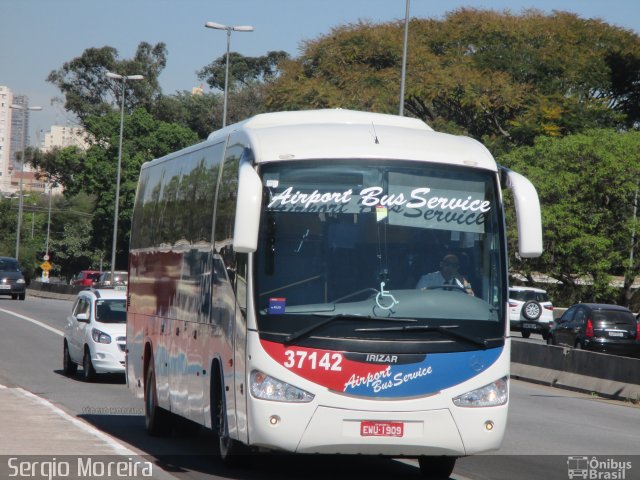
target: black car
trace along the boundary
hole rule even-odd
[[[14,300],[17,299],[24,300],[26,292],[26,283],[18,262],[15,258],[9,257],[0,257],[0,295],[10,295]]]
[[[561,345],[607,353],[635,356],[640,356],[640,324],[629,309],[617,305],[605,304],[582,303],[573,305],[556,321],[550,330],[547,343],[553,345]]]

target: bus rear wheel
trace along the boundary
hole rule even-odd
[[[418,460],[422,477],[431,480],[445,480],[449,479],[454,469],[457,458],[448,456],[421,456]]]
[[[169,413],[158,406],[156,382],[153,357],[151,357],[147,370],[147,374],[145,379],[144,402],[145,428],[149,434],[155,436],[160,436],[168,434],[171,428],[169,418]]]

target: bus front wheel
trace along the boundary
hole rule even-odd
[[[249,452],[247,447],[237,440],[230,438],[228,428],[226,407],[222,384],[221,375],[219,368],[214,368],[213,383],[211,389],[211,395],[212,429],[217,435],[219,440],[218,443],[219,455],[223,463],[228,466],[239,466],[242,460],[242,456]]]
[[[444,456],[421,456],[418,460],[422,477],[431,480],[444,480],[449,479],[454,469],[456,461],[456,457]]]

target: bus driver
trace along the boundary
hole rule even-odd
[[[440,270],[426,274],[421,276],[415,288],[425,290],[430,287],[438,287],[448,285],[452,285],[464,290],[468,295],[474,295],[471,285],[462,275],[458,273],[459,263],[457,256],[452,254],[444,256],[440,264]]]

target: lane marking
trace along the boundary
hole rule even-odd
[[[60,336],[64,336],[63,331],[54,328],[44,323],[34,319],[14,312],[4,309],[0,308],[0,312],[2,312],[19,318],[30,322],[52,332]]]

